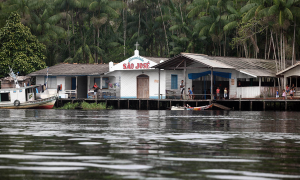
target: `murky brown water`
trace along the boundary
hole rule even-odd
[[[6,180],[27,179],[25,180],[48,179],[154,179],[256,179],[262,180],[285,179],[300,179],[300,112],[248,112],[204,111],[200,112],[186,111],[146,111],[126,110],[88,111],[54,110],[0,110],[0,179]]]

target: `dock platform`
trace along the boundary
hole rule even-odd
[[[217,110],[254,111],[266,111],[270,110],[275,111],[300,111],[300,99],[265,99],[237,99],[215,100],[191,100],[169,99],[93,99],[87,98],[77,99],[71,98],[73,99],[57,99],[55,106],[60,107],[69,102],[75,103],[76,102],[82,102],[95,103],[93,102],[102,103],[106,103],[107,106],[111,106],[115,109],[124,109],[147,110],[168,110],[172,106],[183,106],[187,104],[193,107],[208,105],[212,103],[216,103],[213,109]]]

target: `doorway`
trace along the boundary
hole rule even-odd
[[[149,76],[145,75],[141,75],[137,76],[137,98],[149,98]]]

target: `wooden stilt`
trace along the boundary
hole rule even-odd
[[[240,94],[239,103],[239,111],[241,111],[241,96]]]
[[[141,110],[141,100],[138,101],[139,105],[139,110]]]
[[[149,110],[149,100],[147,100],[147,110]]]
[[[265,112],[266,103],[267,102],[263,101],[263,109]]]
[[[287,111],[287,101],[285,101],[285,111]]]
[[[250,101],[250,111],[252,111],[252,107],[253,103],[254,102]]]
[[[160,109],[160,101],[158,99],[157,108],[159,111]]]
[[[129,98],[128,100],[128,107],[127,105],[128,109],[130,108],[129,103]]]
[[[120,99],[118,99],[118,109],[120,109]]]

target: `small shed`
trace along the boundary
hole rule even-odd
[[[1,85],[1,89],[15,88],[14,81],[14,79],[12,77],[8,76],[9,77],[2,78],[0,79]],[[24,87],[24,83],[27,87],[28,84],[30,84],[30,77],[28,76],[18,76],[17,78],[18,84],[19,82],[20,87]]]

